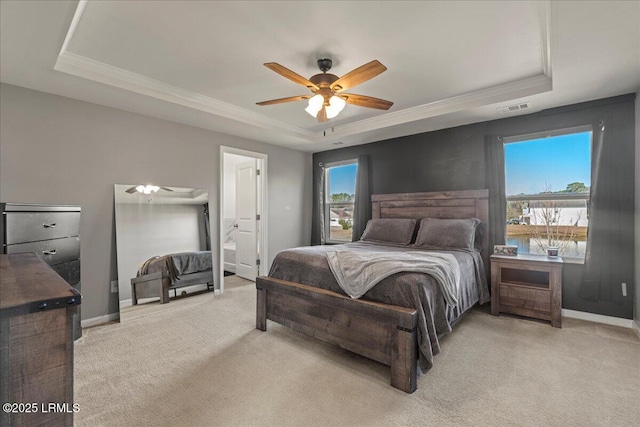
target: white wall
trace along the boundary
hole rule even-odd
[[[116,212],[117,257],[119,288],[119,301],[131,299],[130,279],[136,277],[139,266],[149,258],[174,253],[206,250],[200,239],[201,231],[204,227],[203,207],[200,205],[164,204],[144,203],[146,204],[116,203]]]
[[[224,145],[268,154],[268,168],[269,244],[269,264],[279,250],[309,243],[311,224],[311,154],[265,144],[189,126],[9,85],[1,84],[0,89],[0,201],[7,202],[81,204],[82,319],[95,318],[118,310],[118,295],[110,293],[110,281],[117,278],[114,220],[114,204],[113,185],[117,183],[154,182],[182,187],[205,188],[209,191],[211,231],[214,251],[214,271],[217,276],[219,269],[219,257],[216,244],[219,240],[219,182],[220,146]],[[216,276],[216,287],[220,281]]]

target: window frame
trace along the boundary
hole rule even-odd
[[[324,164],[324,199],[323,201],[324,217],[325,243],[330,244],[342,244],[351,242],[351,239],[347,240],[340,240],[330,239],[331,234],[330,229],[330,222],[331,218],[330,215],[331,205],[351,205],[353,213],[355,209],[355,200],[351,202],[330,202],[329,197],[330,196],[329,191],[330,183],[329,172],[331,168],[355,164],[356,166],[356,178],[357,176],[357,172],[358,162],[357,157],[353,159],[348,159]],[[356,193],[356,189],[354,186],[354,200]],[[352,229],[351,228],[353,234],[353,227]]]
[[[579,133],[591,132],[590,149],[590,168],[593,162],[593,141],[594,129],[593,125],[581,125],[579,126],[569,127],[517,135],[503,138],[503,147],[510,143],[520,142]],[[593,173],[591,173],[591,179],[589,183],[589,193],[559,193],[537,194],[508,196],[506,193],[506,158],[504,162],[505,170],[505,195],[506,203],[517,201],[553,201],[582,200],[586,200],[587,218],[589,217],[589,211],[591,196],[591,190],[593,187]],[[571,263],[583,264],[586,257],[576,257],[562,256],[562,259]],[[505,242],[507,238],[507,228],[505,224]],[[587,224],[587,235],[589,228]]]

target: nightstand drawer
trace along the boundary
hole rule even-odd
[[[6,244],[9,245],[13,244],[39,241],[79,235],[80,216],[80,212],[6,212]]]
[[[501,308],[505,306],[510,307],[522,308],[549,313],[551,309],[550,293],[548,290],[531,288],[501,284],[500,287],[500,299],[499,299]]]

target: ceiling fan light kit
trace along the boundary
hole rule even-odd
[[[334,95],[329,100],[329,105],[325,107],[328,119],[336,117],[344,108],[346,104],[345,100],[339,97]]]
[[[386,110],[392,106],[394,102],[367,96],[343,93],[343,91],[369,80],[388,69],[376,59],[355,69],[341,77],[328,73],[332,65],[332,59],[322,58],[317,61],[318,66],[322,72],[307,79],[277,63],[264,63],[266,67],[288,79],[309,89],[314,95],[303,95],[260,102],[256,104],[263,106],[308,99],[308,105],[304,110],[312,116],[316,117],[319,122],[324,122],[337,116],[344,108],[347,103],[363,107]]]
[[[315,95],[309,99],[308,105],[305,109],[305,111],[311,115],[311,116],[316,117],[318,113],[321,109],[324,103],[324,98],[323,96],[318,94],[319,95]]]
[[[328,103],[323,95],[317,94],[310,98],[308,106],[304,109],[312,116],[316,118],[324,105],[327,119],[331,119],[337,116],[344,108],[346,104],[345,100],[339,97],[334,95],[329,98]]]

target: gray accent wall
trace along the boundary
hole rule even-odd
[[[154,183],[161,185],[207,189],[209,193],[211,230],[214,252],[214,273],[219,274],[219,257],[217,253],[219,232],[220,145],[268,154],[268,245],[269,264],[280,249],[309,244],[311,215],[311,154],[257,142],[155,118],[5,84],[0,84],[0,201],[82,205],[81,229],[82,287],[82,315],[84,319],[96,318],[118,311],[118,293],[110,293],[110,282],[117,279],[113,185],[119,183]]]
[[[637,191],[634,177],[635,163],[635,93],[578,104],[560,107],[535,113],[419,134],[314,154],[313,165],[355,158],[360,154],[370,155],[371,188],[373,194],[408,192],[485,189],[484,137],[491,134],[507,136],[514,136],[597,123],[604,118],[607,122],[608,140],[615,144],[619,156],[616,160],[620,189],[626,200],[632,201]],[[638,259],[636,254],[624,268],[624,279],[628,286],[628,297],[621,297],[621,284],[611,284],[613,292],[617,292],[616,299],[624,302],[588,301],[577,296],[582,276],[582,265],[565,264],[563,278],[563,308],[630,319],[633,315],[634,287],[634,270],[633,261]],[[621,219],[630,232],[634,229],[634,216],[631,208]],[[626,250],[634,252],[634,240],[630,238]]]

